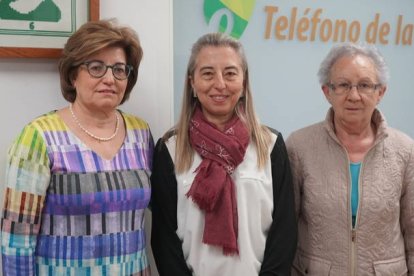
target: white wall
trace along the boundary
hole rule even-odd
[[[149,122],[155,140],[173,125],[173,106],[172,47],[172,0],[141,0],[137,1],[119,0],[100,0],[100,18],[117,18],[120,23],[131,26],[138,32],[144,51],[144,57],[140,68],[138,82],[131,94],[130,100],[120,107],[123,111],[137,115]],[[58,109],[67,105],[61,94],[59,86],[59,77],[57,71],[57,60],[35,59],[0,59],[0,89],[2,98],[0,102],[0,125],[2,129],[0,137],[0,206],[3,206],[4,172],[7,148],[25,124],[37,116],[54,109]],[[158,275],[155,271],[152,275]]]

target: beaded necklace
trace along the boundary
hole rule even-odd
[[[72,102],[69,106],[69,107],[72,117],[80,129],[84,132],[89,136],[99,141],[109,141],[113,139],[117,134],[119,129],[119,120],[120,120],[118,115],[117,112],[115,113],[116,119],[116,125],[114,133],[109,137],[100,137],[94,134],[89,131],[84,127],[81,124],[73,111],[72,104]]]

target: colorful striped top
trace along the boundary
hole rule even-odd
[[[152,164],[153,140],[147,123],[136,117],[122,113],[126,128],[126,137],[117,154],[110,160],[103,159],[80,140],[71,132],[59,116],[53,111],[36,119],[26,126],[9,150],[6,175],[4,208],[1,224],[1,231],[3,270],[3,275],[151,275],[146,254],[146,246],[144,228],[144,210],[148,205],[151,193],[149,179]]]

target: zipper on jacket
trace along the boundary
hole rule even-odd
[[[356,276],[357,274],[357,254],[356,250],[357,234],[357,230],[359,222],[359,218],[361,203],[360,205],[361,193],[361,177],[363,170],[364,163],[365,157],[361,162],[360,169],[358,177],[358,207],[355,220],[355,224],[356,225],[352,226],[352,213],[351,206],[348,208],[350,208],[351,216],[351,276]],[[352,181],[351,173],[349,172],[350,177],[350,181]],[[351,182],[351,186],[352,188],[352,184]],[[350,193],[351,195],[351,190]]]
[[[356,230],[354,229],[352,229],[351,234],[351,276],[355,276],[356,274]]]
[[[352,186],[352,178],[350,168],[348,167],[349,174],[349,178],[348,180],[350,185],[349,192],[348,196],[349,204],[348,208],[350,216],[350,227],[351,231],[350,236],[351,234],[350,240],[351,238],[350,267],[350,275],[352,276],[356,276],[357,269],[357,257],[356,248],[357,230],[359,218],[360,210],[361,187],[361,177],[363,164],[363,160],[361,163],[360,171],[358,177],[358,197],[357,202],[358,200],[358,206],[355,219],[355,223],[353,226],[352,221],[352,208],[351,204]],[[351,163],[348,156],[348,164],[352,164]]]
[[[359,221],[360,208],[361,190],[361,177],[363,170],[364,163],[372,149],[384,139],[387,135],[383,133],[381,135],[376,137],[373,145],[369,148],[364,157],[361,163],[360,171],[358,179],[358,190],[359,188],[358,197],[358,206],[355,224],[355,227],[352,226],[352,208],[350,203],[349,206],[349,212],[351,220],[350,221],[350,228],[351,230],[350,235],[351,241],[351,245],[350,272],[349,270],[351,276],[356,276],[357,270],[357,251],[356,247],[357,237],[357,229]],[[349,179],[348,180],[352,187],[351,178],[351,174],[349,166],[350,162],[349,156],[347,151],[345,147],[339,140],[334,132],[328,129],[329,134],[333,139],[335,141],[341,146],[347,158],[348,164]],[[347,191],[349,191],[348,198],[349,202],[351,202],[351,188]]]

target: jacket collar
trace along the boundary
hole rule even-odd
[[[376,133],[375,144],[381,140],[388,136],[388,127],[384,116],[379,109],[376,108],[373,113],[371,120],[374,124],[376,128]],[[327,131],[330,136],[339,143],[340,143],[335,133],[335,130],[333,121],[334,115],[334,111],[332,107],[328,110],[324,123],[324,127]]]

